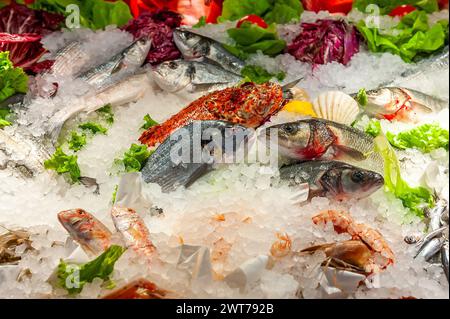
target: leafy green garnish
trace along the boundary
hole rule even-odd
[[[26,93],[28,89],[28,77],[25,73],[22,68],[18,68],[14,67],[13,63],[9,59],[9,51],[0,52],[0,102],[3,101],[17,93]]]
[[[158,122],[157,122],[151,118],[149,114],[146,114],[143,119],[144,119],[145,123],[141,126],[141,128],[146,130],[153,126],[158,125]]]
[[[206,17],[204,16],[202,16],[196,24],[191,27],[196,28],[200,28],[206,25],[207,24],[206,21]]]
[[[430,191],[423,187],[412,187],[407,184],[407,182],[402,179],[401,175],[400,166],[394,150],[392,148],[384,135],[380,134],[375,139],[376,151],[380,153],[384,161],[384,172],[385,188],[401,200],[404,206],[417,216],[422,218],[424,217],[424,213],[423,209],[427,207],[432,207],[434,204],[434,199]]]
[[[221,22],[228,20],[237,20],[247,15],[254,14],[260,16],[269,24],[274,23],[283,24],[298,21],[303,11],[303,7],[301,1],[295,0],[224,0],[222,8],[222,14],[217,21]]]
[[[125,167],[125,172],[137,172],[141,170],[145,162],[152,153],[148,150],[147,146],[143,145],[132,144],[129,150],[125,152],[122,160],[121,160]]]
[[[399,24],[391,30],[391,34],[381,34],[379,28],[368,28],[363,20],[356,26],[365,39],[367,43],[369,50],[373,52],[389,52],[393,54],[398,55],[406,62],[414,62],[437,51],[443,47],[448,40],[448,21],[443,21],[435,24],[430,28],[428,24],[428,17],[426,12],[416,10],[404,16]]]
[[[44,168],[51,170],[55,170],[58,174],[69,173],[70,179],[71,177],[72,182],[77,182],[81,176],[79,167],[77,161],[77,156],[65,154],[61,148],[57,148],[55,152],[52,157],[44,162]]]
[[[93,260],[87,263],[79,265],[75,264],[68,264],[61,259],[57,269],[57,274],[59,285],[67,290],[71,294],[80,293],[86,283],[91,283],[95,278],[99,278],[105,281],[110,279],[109,277],[113,271],[115,263],[121,256],[125,250],[122,246],[112,245],[102,254]]]
[[[74,131],[72,131],[70,140],[68,141],[69,149],[74,151],[76,152],[80,150],[85,146],[87,142],[86,140],[86,136],[84,133],[80,134]]]
[[[87,122],[79,125],[79,128],[86,131],[90,131],[93,135],[96,135],[98,133],[105,134],[107,133],[107,129],[98,123],[92,122]]]
[[[357,101],[360,106],[366,106],[368,103],[368,99],[366,91],[364,88],[363,88],[359,90],[357,94]]]
[[[377,120],[371,120],[365,130],[366,133],[374,137],[377,137],[382,131],[380,122]]]
[[[92,29],[102,29],[109,25],[115,25],[120,27],[126,24],[132,17],[129,6],[124,1],[120,0],[114,2],[101,0],[36,0],[31,6],[32,8],[45,10],[51,12],[59,13],[66,16],[72,12],[66,12],[67,6],[71,4],[78,6],[80,14],[80,22],[81,26]]]
[[[400,149],[415,148],[425,153],[428,153],[436,149],[441,148],[449,149],[449,131],[442,128],[437,124],[425,124],[418,127],[395,135],[389,132],[386,133],[386,136],[392,146]]]
[[[97,110],[97,113],[101,114],[105,119],[106,123],[110,124],[111,126],[114,122],[114,114],[112,111],[112,106],[109,104]]]
[[[380,14],[385,15],[383,14],[388,14],[395,8],[399,6],[408,4],[416,7],[416,8],[424,10],[429,13],[440,10],[439,8],[437,0],[355,0],[352,7],[357,9],[361,12],[366,12],[366,8],[371,4],[377,5],[380,9]]]
[[[263,68],[259,66],[251,65],[247,65],[242,69],[241,74],[247,82],[253,82],[259,84],[265,83],[269,81],[274,77],[281,81],[285,78],[285,73],[283,72],[277,73],[279,74],[274,75],[270,73]]]
[[[114,204],[116,200],[117,193],[119,185],[115,185],[112,196],[112,204]]]
[[[10,114],[10,110],[6,108],[0,108],[0,128],[2,128],[6,126],[10,126],[12,124],[7,118]]]

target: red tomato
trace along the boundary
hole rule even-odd
[[[342,13],[346,14],[351,11],[352,7],[353,0],[302,0],[303,5],[306,10],[317,12],[322,11],[328,11],[331,13]]]
[[[237,24],[237,28],[239,28],[243,23],[248,21],[249,22],[253,24],[255,24],[262,28],[267,28],[268,26],[266,22],[260,17],[256,15],[251,14],[240,19]]]
[[[390,16],[395,17],[395,16],[402,17],[416,10],[416,9],[414,6],[410,5],[402,5],[393,9],[389,14]]]

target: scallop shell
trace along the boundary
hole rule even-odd
[[[356,119],[359,113],[359,109],[358,104],[352,97],[342,92],[336,91],[332,91],[323,93],[316,98],[313,102],[313,107],[314,111],[317,115],[317,117],[322,118],[343,124],[348,125],[352,124]]]

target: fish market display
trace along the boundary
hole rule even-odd
[[[79,2],[79,22],[65,6],[67,1],[17,1],[0,8],[0,298],[109,299],[432,299],[449,298],[448,262],[449,232],[449,105],[448,8],[439,1],[374,1],[380,9],[378,20],[364,10],[371,1],[354,0],[336,8],[337,1],[173,1],[97,0]]]

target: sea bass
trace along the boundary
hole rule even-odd
[[[440,111],[448,106],[448,102],[415,90],[398,87],[384,87],[378,89],[367,91],[367,103],[364,107],[364,111],[376,117],[391,120],[395,119],[400,120],[407,120],[416,121],[417,118],[422,115]]]
[[[51,73],[56,76],[72,76],[76,74],[87,64],[89,60],[89,56],[86,51],[82,47],[82,43],[78,41],[73,41],[63,48],[56,52],[54,62],[50,70]]]
[[[224,69],[237,75],[241,75],[241,70],[245,67],[245,63],[229,52],[219,43],[211,39],[195,33],[190,30],[181,28],[174,30],[173,35],[175,44],[182,54],[185,60],[196,61],[202,61],[212,63],[218,65]]]
[[[120,53],[111,58],[110,60],[91,69],[75,77],[82,79],[95,88],[101,88],[108,84],[114,84],[115,79],[118,75],[129,74],[133,73],[141,67],[146,58],[151,46],[151,41],[147,38],[141,38],[132,43],[132,44]]]
[[[122,207],[114,206],[111,211],[111,215],[116,228],[121,234],[127,247],[131,247],[137,254],[145,257],[150,260],[156,255],[156,248],[151,241],[149,231],[141,217],[133,209]]]
[[[338,123],[322,119],[309,119],[286,123],[272,126],[265,129],[260,136],[260,138],[268,138],[270,142],[270,147],[274,147],[278,148],[279,154],[289,159],[299,161],[303,161],[316,159],[331,160],[338,160],[361,167],[372,170],[378,173],[383,173],[383,161],[381,157],[375,150],[375,146],[373,137],[357,129]],[[272,140],[272,135],[276,135],[276,140]]]
[[[176,60],[174,61],[167,61],[160,64],[152,69],[153,78],[160,88],[168,92],[174,93],[186,88],[189,92],[202,91],[224,88],[237,84],[242,80],[242,77],[209,63],[190,61]]]
[[[384,183],[383,176],[375,172],[356,167],[348,164],[336,161],[310,161],[282,167],[280,170],[280,178],[285,181],[288,181],[290,186],[294,186],[308,182],[310,188],[309,195],[309,199],[319,196],[332,198],[340,201],[352,199],[359,199],[364,198],[370,195],[380,188]]]
[[[89,254],[96,256],[104,252],[111,244],[111,238],[112,234],[108,228],[91,214],[81,209],[73,209],[58,213],[58,219],[61,224],[75,241],[80,244],[84,251]]]
[[[195,121],[184,127],[176,131],[161,144],[149,158],[141,172],[145,182],[150,183],[156,183],[160,185],[163,192],[170,192],[181,186],[188,187],[199,178],[208,172],[213,169],[214,164],[227,162],[226,156],[234,156],[233,160],[237,158],[236,154],[248,141],[251,131],[242,126],[233,124],[228,122],[227,121]],[[179,157],[175,157],[180,152],[180,148],[186,152]],[[223,157],[218,159],[217,155]]]
[[[215,91],[200,98],[190,104],[182,110],[163,123],[152,127],[145,131],[138,140],[150,147],[154,146],[158,143],[162,143],[169,135],[177,129],[190,123],[195,120],[221,120],[249,127],[255,128],[259,126],[269,119],[272,115],[278,112],[286,103],[282,87],[273,83],[267,83],[260,85],[252,83],[245,83],[238,87],[227,88],[223,90]]]

